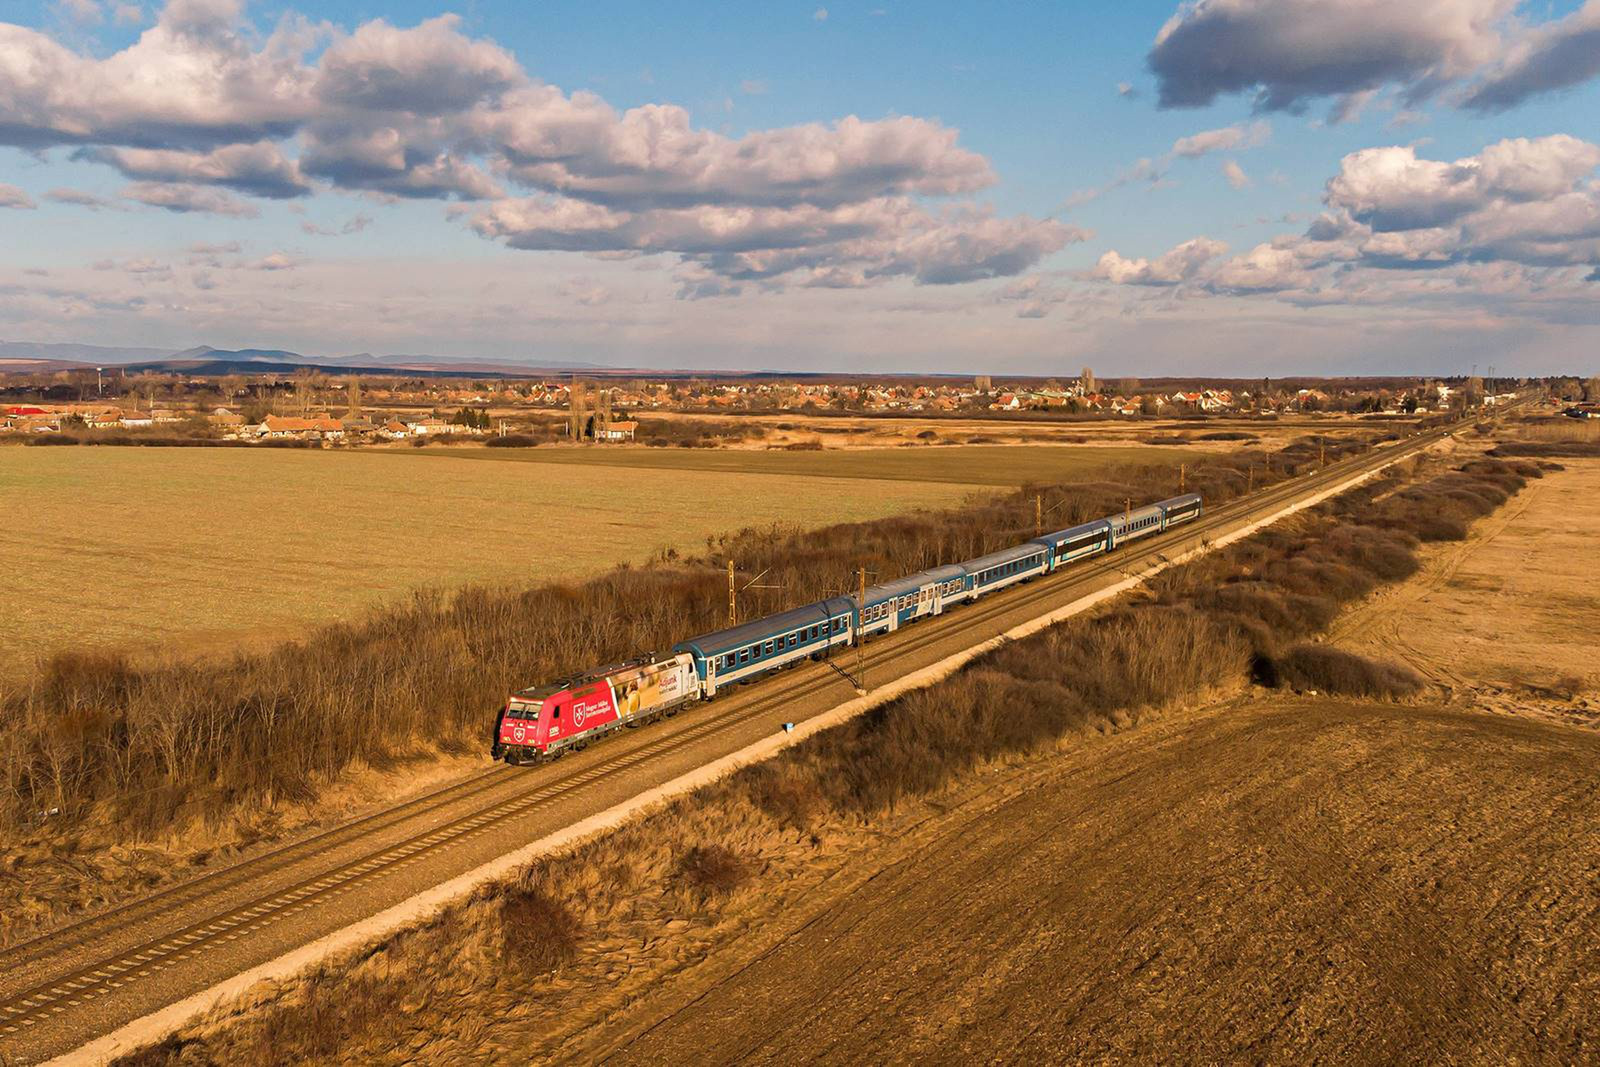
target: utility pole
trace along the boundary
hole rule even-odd
[[[1042,536],[1042,521],[1043,517],[1042,504],[1042,494],[1036,494],[1035,503],[1035,531],[1036,537]]]
[[[1186,464],[1180,462],[1180,467],[1179,486],[1178,490],[1180,494],[1184,493],[1186,481]]]
[[[1248,472],[1247,493],[1253,492],[1254,469],[1254,465],[1250,464],[1247,468]]]
[[[735,567],[734,562],[730,557],[727,562],[728,582],[728,624],[731,628],[737,624],[736,602]]]

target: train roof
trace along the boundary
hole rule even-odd
[[[952,580],[963,576],[965,572],[959,565],[945,565],[914,573],[904,577],[869,587],[866,591],[866,604],[870,606],[881,601],[916,591],[927,585]]]
[[[1109,529],[1109,523],[1104,519],[1099,519],[1047,534],[1034,539],[1034,543],[1041,543],[1054,546],[1063,542],[1073,540]]]
[[[835,597],[829,599],[688,639],[674,646],[674,651],[687,650],[696,652],[703,656],[713,656],[757,642],[773,635],[786,632],[852,612],[855,606],[853,598]]]
[[[1191,503],[1200,503],[1202,499],[1201,494],[1197,493],[1189,493],[1158,502],[1157,506],[1165,508],[1174,508],[1184,506]]]
[[[962,569],[968,574],[986,570],[992,567],[1037,555],[1044,551],[1044,547],[1035,542],[1028,542],[1023,544],[1000,550],[961,564]]]

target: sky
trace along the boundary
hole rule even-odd
[[[662,3],[324,0],[315,6],[218,0],[0,0],[0,340],[159,347],[284,348],[330,358],[362,352],[673,368],[1060,374],[1206,374],[1593,373],[1600,368],[1600,0],[1128,0],[1120,4]]]

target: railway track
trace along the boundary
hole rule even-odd
[[[364,852],[281,887],[100,956],[17,990],[0,992],[0,1037],[20,1034],[226,942],[236,941],[514,820],[553,805],[604,778],[655,762],[744,724],[752,717],[843,683],[826,664],[806,663],[789,668],[790,684],[731,694],[693,708],[668,731],[655,723],[646,728],[660,735],[599,762],[572,766],[566,761],[534,770],[501,767],[86,918],[0,952],[0,976],[73,953],[262,878],[271,873],[412,823],[425,824],[396,842]],[[1314,473],[1284,481],[1206,513],[1195,522],[1151,538],[1138,546],[1013,588],[870,642],[861,653],[861,664],[870,671],[944,641],[960,629],[977,627],[1059,596],[1065,588],[1094,583],[1202,544],[1214,536],[1362,472],[1410,456],[1447,433],[1440,427],[1385,448],[1341,459]],[[428,826],[429,818],[464,805],[468,809]],[[854,649],[838,653],[856,660]]]

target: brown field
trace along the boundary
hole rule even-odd
[[[881,517],[923,506],[947,506],[994,483],[991,479],[874,477],[862,470],[845,477],[808,474],[802,461],[781,472],[677,468],[666,485],[643,486],[637,470],[598,464],[459,464],[435,458],[449,453],[329,452],[293,450],[82,448],[0,448],[0,583],[8,602],[0,618],[0,676],[62,646],[184,652],[267,642],[401,598],[415,588],[452,588],[472,581],[529,584],[593,574],[622,561],[641,561],[666,548],[702,549],[705,536],[750,524],[816,525]],[[787,455],[805,462],[819,454]]]
[[[1596,725],[1600,718],[1600,579],[1593,531],[1600,522],[1600,460],[1565,459],[1565,469],[1530,483],[1504,510],[1480,522],[1471,539],[1428,550],[1420,575],[1355,607],[1335,624],[1329,640],[1353,651],[1399,659],[1457,699],[1482,709],[1506,712],[1541,711]]]
[[[812,451],[652,448],[636,446],[573,447],[559,446],[527,449],[447,448],[427,456],[573,467],[809,478],[821,477],[879,482],[952,483],[969,487],[1015,487],[1030,484],[1058,484],[1099,479],[1117,467],[1152,465],[1174,468],[1185,462],[1192,468],[1211,457],[1209,449],[1145,446],[1130,443],[1110,446],[1017,445],[965,445],[957,447],[858,448]]]
[[[952,810],[907,820],[866,857],[753,906],[732,943],[557,1049],[511,1027],[490,1029],[491,1058],[537,1048],[549,1056],[629,1062],[1224,1061],[1566,1061],[1588,1058],[1600,1037],[1600,943],[1589,858],[1600,845],[1600,799],[1591,782],[1600,736],[1557,725],[1421,707],[1267,699],[1147,727],[969,788]]]

